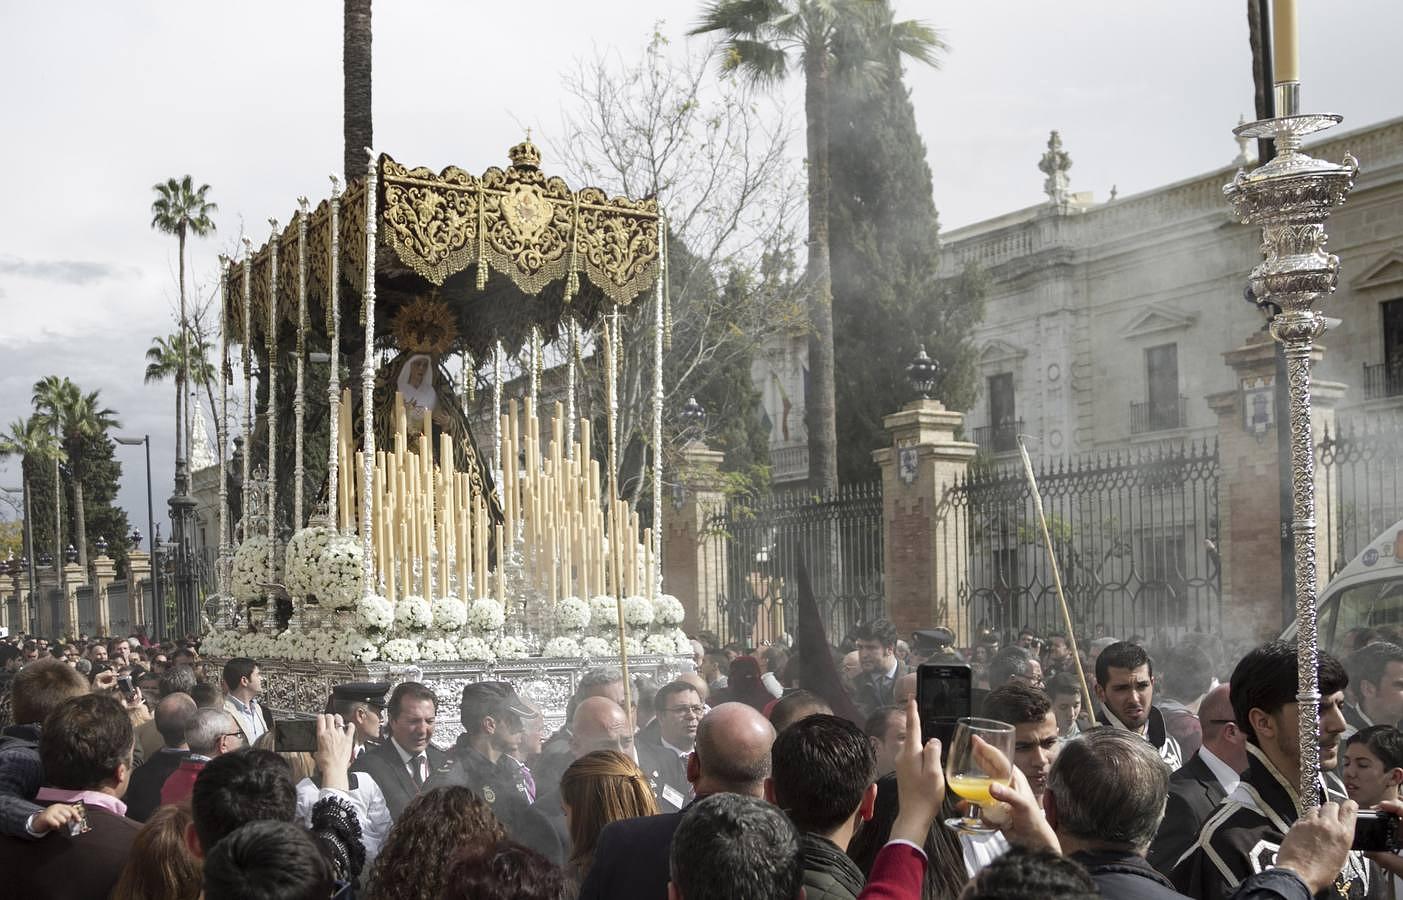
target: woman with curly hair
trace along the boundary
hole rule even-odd
[[[192,817],[188,804],[158,807],[137,834],[131,847],[128,860],[111,895],[112,900],[194,900],[201,895],[202,866],[200,860],[192,854],[185,840],[186,829],[192,826]]]
[[[458,854],[449,872],[443,900],[562,900],[569,895],[569,883],[562,870],[537,852],[511,841],[502,841],[495,844],[470,848]]]
[[[589,753],[572,763],[561,778],[560,793],[571,839],[570,874],[581,884],[590,867],[600,832],[609,823],[622,819],[656,815],[658,811],[652,792],[643,774],[632,758],[618,751],[604,750]]]
[[[367,896],[371,900],[438,900],[447,885],[446,876],[455,851],[465,851],[475,846],[490,846],[505,838],[504,830],[488,804],[464,787],[455,786],[429,790],[412,800],[394,825],[373,866]]]

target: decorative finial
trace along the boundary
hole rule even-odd
[[[1069,178],[1067,174],[1072,166],[1072,160],[1069,154],[1062,149],[1062,142],[1058,130],[1052,130],[1047,145],[1047,150],[1042,156],[1037,167],[1047,176],[1043,186],[1051,203],[1060,207],[1066,204],[1068,197]]]
[[[1247,153],[1249,144],[1251,143],[1250,139],[1239,133],[1235,135],[1235,141],[1239,147],[1237,155],[1232,162],[1232,165],[1242,167],[1249,165],[1252,162]],[[1239,128],[1247,123],[1245,116],[1240,114],[1239,119],[1237,124]]]
[[[539,168],[541,160],[540,151],[530,139],[530,130],[527,128],[527,136],[524,141],[510,148],[508,155],[513,167],[518,168]]]
[[[1118,189],[1117,185],[1113,184],[1110,189],[1109,194],[1109,201],[1113,201],[1117,199],[1118,193]]]

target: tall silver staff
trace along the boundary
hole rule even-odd
[[[1252,270],[1249,283],[1258,302],[1278,309],[1269,323],[1272,336],[1283,345],[1288,383],[1294,572],[1298,628],[1297,633],[1300,764],[1300,801],[1303,811],[1319,805],[1319,709],[1314,459],[1311,420],[1311,360],[1315,341],[1326,329],[1324,316],[1312,308],[1316,299],[1336,289],[1340,260],[1325,251],[1327,236],[1323,226],[1330,211],[1344,202],[1359,169],[1357,161],[1347,153],[1342,164],[1327,163],[1300,152],[1302,137],[1337,125],[1342,119],[1338,115],[1300,113],[1293,3],[1275,24],[1274,117],[1242,125],[1233,130],[1240,137],[1275,140],[1277,156],[1250,173],[1240,169],[1223,191],[1241,222],[1261,226],[1263,261]]]

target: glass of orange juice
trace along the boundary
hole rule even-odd
[[[970,804],[963,817],[945,820],[947,826],[969,834],[988,834],[998,830],[985,824],[981,815],[981,807],[995,802],[990,793],[990,785],[995,782],[1009,784],[1012,776],[1011,765],[1014,743],[1014,727],[1004,722],[979,718],[962,718],[958,720],[946,768],[946,787]],[[1002,763],[990,762],[991,754],[976,754],[976,736],[1001,755]]]

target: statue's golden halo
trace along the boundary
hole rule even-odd
[[[392,330],[396,344],[401,350],[438,355],[446,352],[452,348],[458,337],[456,322],[448,305],[432,297],[419,297],[403,307],[394,319]]]

